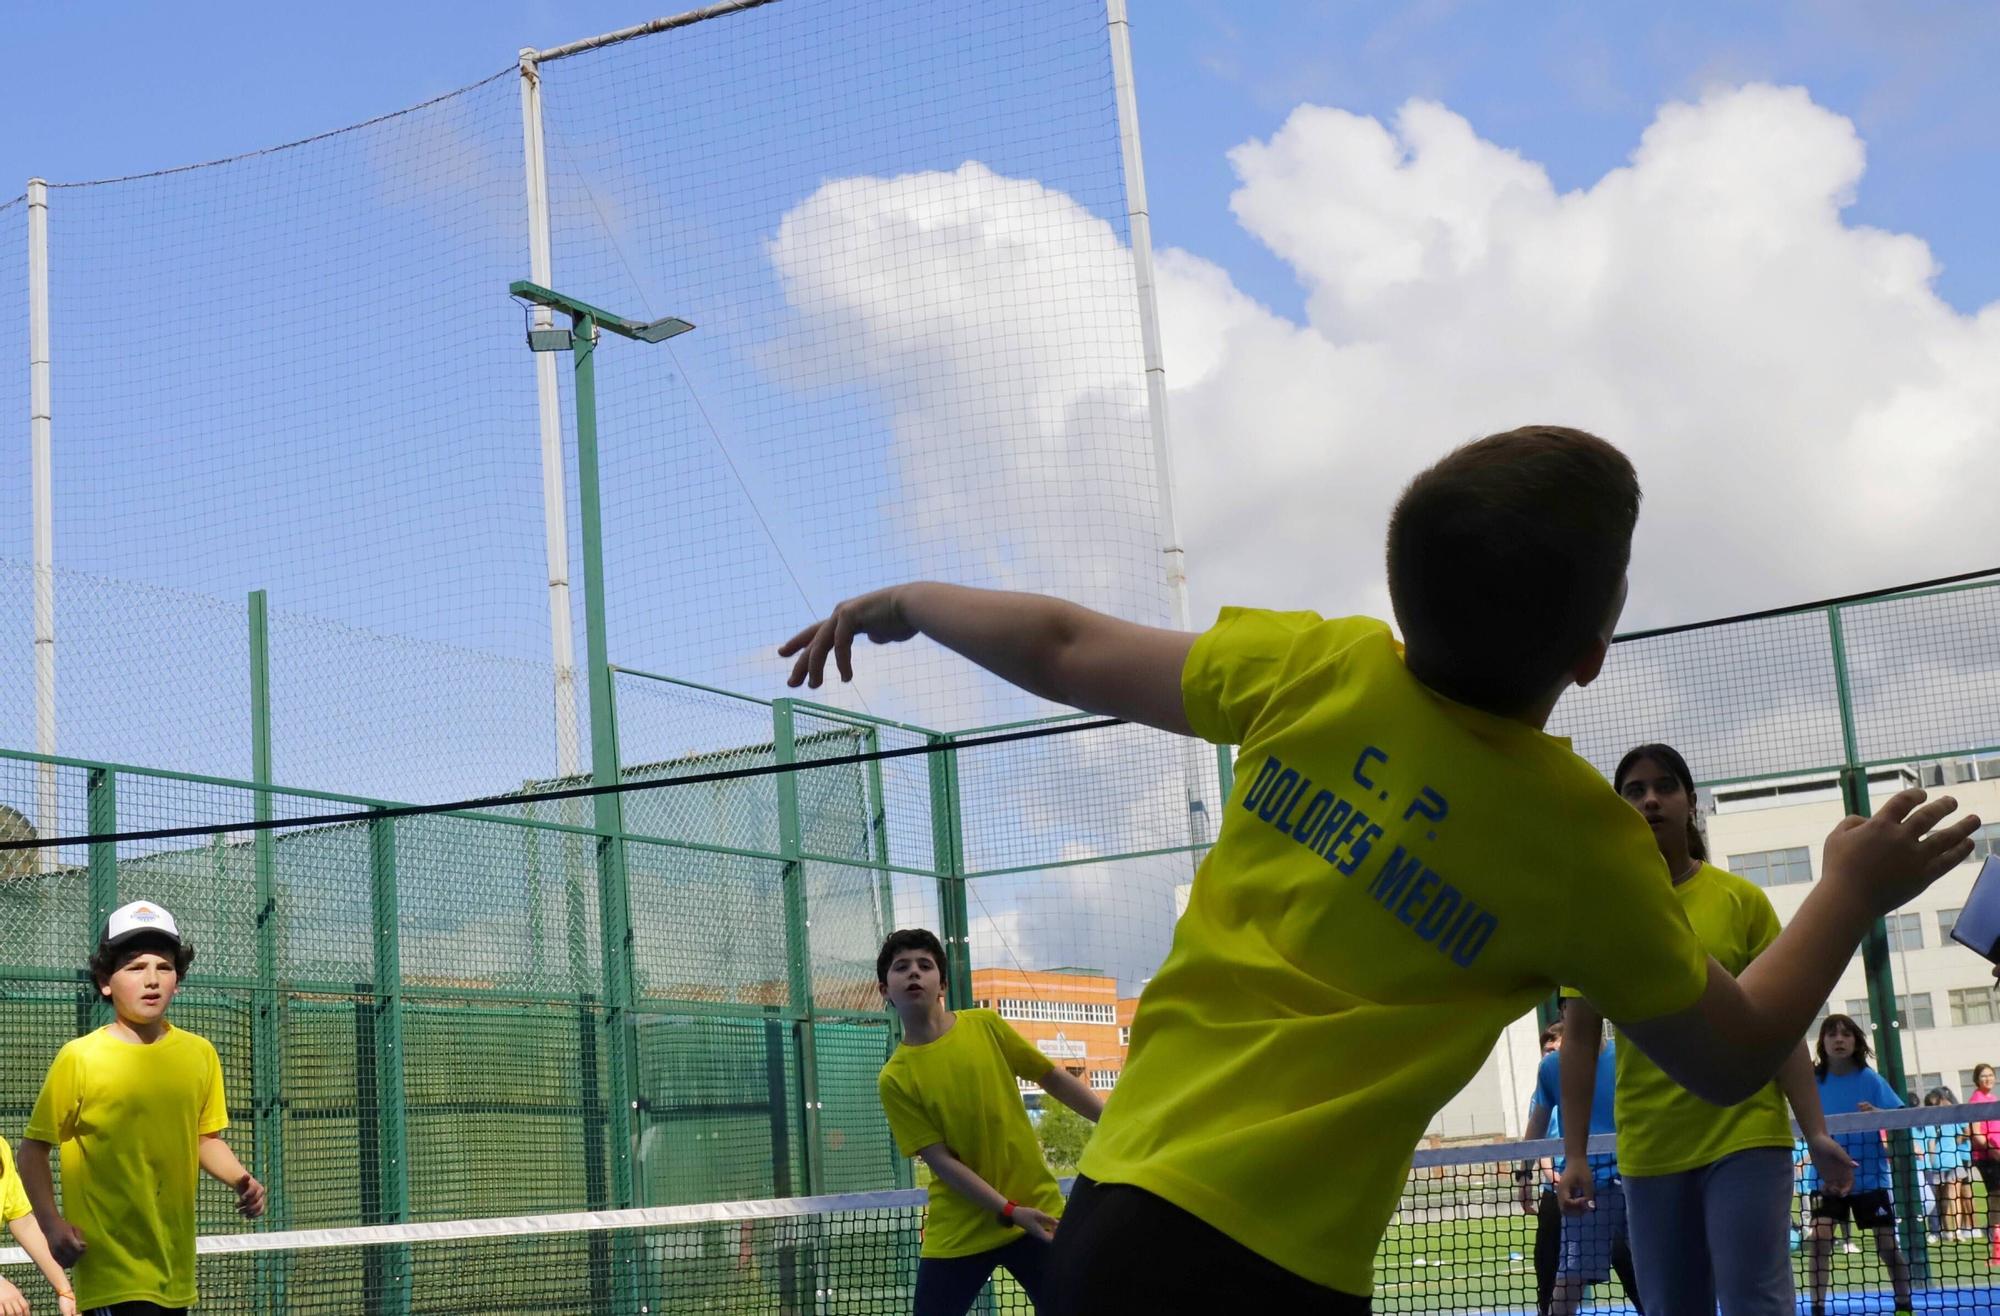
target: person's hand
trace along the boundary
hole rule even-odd
[[[0,1316],[31,1316],[31,1309],[25,1297],[15,1285],[4,1277],[0,1277]]]
[[[803,629],[777,650],[780,658],[798,655],[787,683],[791,688],[804,684],[815,689],[823,685],[825,661],[831,652],[842,681],[853,680],[851,649],[854,636],[863,635],[878,645],[913,639],[916,629],[903,618],[896,586],[865,594],[838,604],[828,617]]]
[[[44,1228],[51,1255],[58,1264],[66,1268],[73,1267],[84,1253],[86,1245],[83,1233],[63,1217],[57,1216],[52,1223]]]
[[[266,1205],[266,1189],[254,1176],[246,1173],[235,1187],[238,1199],[237,1206],[240,1216],[253,1219],[262,1215]]]
[[[1571,1158],[1559,1177],[1557,1189],[1558,1203],[1564,1214],[1575,1215],[1595,1210],[1594,1189],[1594,1174],[1586,1158]]]
[[[1857,1102],[1857,1111],[1862,1112],[1873,1112],[1878,1109],[1871,1103],[1865,1101]]]
[[[1524,1213],[1531,1215],[1536,1214],[1535,1187],[1531,1180],[1522,1180],[1518,1182],[1517,1193],[1517,1200]]]
[[[1845,1196],[1851,1191],[1856,1163],[1837,1140],[1825,1133],[1807,1139],[1808,1154],[1825,1191],[1837,1196]]]
[[[1950,795],[1926,803],[1925,791],[1914,788],[1894,794],[1871,818],[1846,817],[1825,840],[1821,880],[1831,877],[1875,916],[1884,916],[1916,896],[1944,873],[1970,857],[1973,846],[1970,836],[1980,825],[1980,819],[1970,813],[1946,826],[1939,826],[1958,806]]]
[[[1012,1216],[1012,1222],[1030,1236],[1044,1242],[1052,1242],[1057,1226],[1057,1217],[1031,1207],[1017,1205]]]
[[[58,1294],[58,1301],[59,1316],[80,1316],[80,1312],[73,1294]]]

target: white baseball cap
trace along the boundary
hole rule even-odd
[[[179,947],[181,938],[177,925],[171,914],[158,904],[145,901],[135,901],[122,906],[109,915],[104,945],[114,947],[142,935],[164,936]]]

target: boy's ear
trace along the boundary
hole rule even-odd
[[[1577,687],[1589,686],[1600,674],[1608,655],[1609,641],[1599,637],[1594,640],[1572,669],[1572,676]]]

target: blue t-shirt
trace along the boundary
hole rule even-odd
[[[1829,1116],[1855,1112],[1864,1101],[1880,1110],[1901,1109],[1905,1103],[1876,1071],[1865,1067],[1843,1076],[1830,1071],[1817,1079],[1823,1111]],[[1889,1161],[1879,1130],[1867,1130],[1834,1135],[1856,1164],[1853,1192],[1858,1193],[1887,1189],[1890,1185]]]
[[[1914,1131],[1927,1154],[1923,1161],[1924,1167],[1941,1173],[1969,1167],[1972,1163],[1967,1124],[1959,1123],[1925,1126]]]
[[[1608,1042],[1600,1049],[1591,1112],[1590,1135],[1615,1133],[1615,1043]],[[1550,1114],[1549,1137],[1560,1136],[1560,1051],[1544,1056],[1538,1068],[1532,1108],[1549,1110]],[[1617,1166],[1615,1153],[1591,1155],[1590,1161],[1595,1177],[1600,1180],[1616,1174]],[[1557,1157],[1557,1169],[1562,1170],[1563,1158]]]

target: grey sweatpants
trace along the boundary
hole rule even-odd
[[[1727,1156],[1706,1166],[1673,1175],[1625,1177],[1631,1246],[1647,1316],[1714,1316],[1719,1300],[1722,1316],[1795,1316],[1796,1306],[1789,1248],[1793,1165],[1791,1148],[1756,1148]]]

